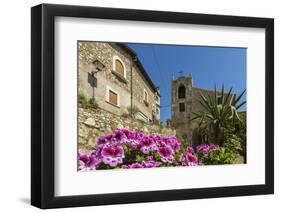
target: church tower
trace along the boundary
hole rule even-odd
[[[172,81],[172,96],[171,100],[172,122],[173,127],[177,130],[177,138],[183,142],[189,141],[187,142],[191,143],[192,135],[191,125],[192,99],[192,92],[193,82],[191,74],[190,73],[188,77],[182,76],[179,77],[179,78]]]

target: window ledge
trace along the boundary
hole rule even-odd
[[[117,108],[120,108],[120,106],[114,104],[108,101],[104,101],[107,103]]]
[[[112,71],[112,72],[118,79],[124,83],[126,83],[127,85],[128,82],[126,78],[121,75],[117,72],[113,70]]]

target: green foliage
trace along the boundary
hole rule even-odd
[[[161,133],[165,127],[161,121],[159,125],[160,131]]]
[[[183,151],[186,150],[187,147],[190,146],[191,146],[190,140],[188,138],[184,138],[183,140],[181,149],[183,149]]]
[[[247,158],[246,153],[246,137],[247,133],[246,124],[246,116],[240,116],[242,117],[241,122],[237,122],[235,126],[235,130],[234,134],[238,137],[240,138],[241,144],[241,149],[240,153],[244,158],[245,163]]]
[[[239,152],[241,149],[241,139],[235,135],[233,134],[228,134],[224,143],[224,146],[219,148],[218,150],[209,153],[208,156],[199,156],[202,163],[206,165],[215,165],[228,164],[232,164],[236,163],[239,156]]]
[[[80,107],[88,109],[94,109],[98,108],[98,104],[96,103],[94,99],[88,99],[84,96],[83,95],[79,95],[79,99],[78,102]]]
[[[232,135],[228,135],[228,137],[226,137],[226,142],[225,140],[224,147],[225,147],[227,151],[234,153],[239,154],[239,152],[241,149],[241,139],[237,136],[233,134]]]
[[[203,158],[202,161],[203,164],[208,165],[215,165],[228,164],[232,164],[236,162],[237,157],[234,153],[230,152],[228,152],[226,148],[223,147],[218,150],[209,154],[208,156]]]
[[[214,96],[209,95],[205,96],[201,92],[200,96],[202,99],[198,100],[200,104],[204,110],[197,112],[192,113],[196,116],[192,120],[199,119],[199,127],[201,131],[208,135],[209,141],[210,143],[214,143],[218,144],[223,145],[224,141],[224,130],[230,123],[233,127],[237,121],[241,121],[238,111],[239,108],[246,104],[246,101],[239,103],[240,100],[244,94],[245,90],[237,97],[232,93],[232,87],[226,94],[224,90],[224,86],[223,84],[221,91],[217,93],[217,89],[215,85],[214,92]]]

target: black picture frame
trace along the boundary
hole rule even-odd
[[[270,18],[245,17],[201,14],[140,10],[118,9],[95,7],[42,4],[31,8],[31,115],[31,204],[37,207],[45,209],[52,208],[114,204],[148,202],[205,198],[213,198],[233,196],[244,196],[251,195],[270,194],[274,193],[274,20]],[[259,28],[264,28],[266,33],[265,63],[266,106],[265,115],[266,113],[265,158],[265,184],[259,185],[233,186],[207,188],[171,190],[105,194],[64,196],[58,197],[54,196],[55,182],[54,160],[55,142],[55,108],[54,61],[55,57],[54,34],[54,21],[57,16],[69,17],[92,18],[154,22],[191,24],[244,27]]]

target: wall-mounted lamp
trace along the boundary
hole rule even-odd
[[[93,74],[103,70],[103,69],[105,66],[103,63],[98,60],[96,60],[92,62],[95,67],[95,71],[92,72]]]

